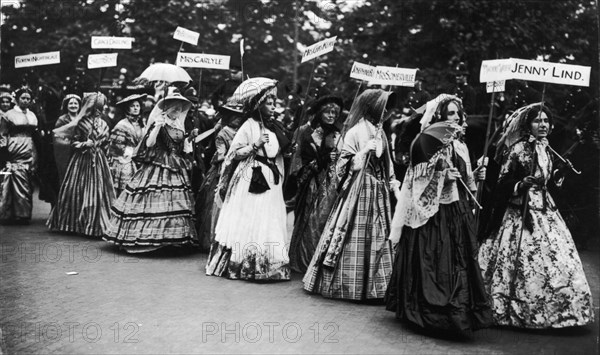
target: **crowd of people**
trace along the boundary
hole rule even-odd
[[[207,253],[206,275],[253,281],[290,280],[293,272],[301,274],[304,290],[331,298],[358,301],[380,300],[399,319],[427,330],[465,334],[481,328],[498,325],[537,329],[587,325],[595,321],[591,293],[573,239],[549,192],[550,185],[560,185],[569,171],[569,164],[559,164],[546,139],[553,129],[553,115],[544,101],[521,106],[507,114],[488,157],[475,157],[466,140],[467,113],[476,103],[463,84],[434,98],[421,88],[420,80],[402,104],[394,91],[369,87],[350,102],[323,89],[293,111],[281,107],[276,80],[259,77],[237,83],[216,105],[210,117],[198,109],[199,101],[193,87],[170,86],[155,95],[131,94],[115,103],[122,117],[112,126],[105,116],[108,98],[103,93],[67,94],[50,135],[55,178],[51,212],[47,222],[49,230],[101,239],[134,254],[166,247],[197,248]],[[30,106],[34,97],[30,89],[0,92],[0,219],[3,223],[26,224],[31,218],[35,177],[45,173],[38,171],[38,121]],[[481,212],[476,190],[485,183],[492,191]],[[293,233],[288,237],[287,213],[294,211]],[[488,173],[488,161],[498,166],[498,176]]]

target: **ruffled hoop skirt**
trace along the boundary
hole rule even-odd
[[[142,167],[133,176],[112,207],[110,223],[106,231],[104,239],[121,247],[130,252],[144,252],[171,245],[197,244],[196,231],[194,225],[194,203],[188,176],[184,170],[168,168],[161,164],[143,163]]]
[[[216,237],[211,249],[206,270],[207,275],[223,276],[232,279],[259,280],[263,281],[276,280],[290,280],[290,270],[287,245],[285,244],[287,231],[286,211],[282,188],[282,178],[275,186],[273,172],[264,164],[256,162],[252,157],[240,162],[233,175],[228,192],[221,210],[215,229]],[[252,168],[255,164],[261,167],[262,172],[268,182],[270,189],[262,193],[257,194],[248,192],[252,173]]]

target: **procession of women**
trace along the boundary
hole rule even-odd
[[[265,284],[291,280],[294,273],[302,277],[297,290],[333,299],[380,304],[399,320],[435,334],[443,332],[465,336],[475,330],[495,326],[537,329],[584,326],[594,322],[592,295],[573,238],[550,192],[578,170],[550,146],[548,139],[555,125],[553,110],[543,99],[510,109],[486,139],[484,154],[472,152],[467,135],[468,117],[462,92],[442,92],[416,106],[414,101],[402,102],[392,86],[371,85],[357,90],[355,98],[341,97],[323,90],[294,109],[281,106],[281,84],[276,80],[259,76],[245,79],[209,115],[198,109],[198,99],[192,84],[164,78],[167,83],[153,94],[131,94],[115,103],[121,116],[113,126],[106,119],[107,96],[101,92],[65,94],[61,114],[50,133],[56,190],[46,225],[49,230],[108,243],[128,253],[153,253],[162,248],[178,248],[206,253],[205,275]],[[45,177],[39,169],[41,131],[31,105],[35,98],[31,89],[26,87],[1,92],[0,140],[1,168],[0,218],[4,224],[26,225],[31,220],[35,187]],[[288,230],[288,213],[293,215],[293,228]],[[410,143],[401,151],[401,140]],[[485,185],[487,198],[480,198]]]

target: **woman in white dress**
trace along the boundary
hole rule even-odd
[[[284,170],[282,152],[289,144],[280,124],[272,117],[276,98],[276,81],[264,78],[254,78],[242,83],[236,91],[248,97],[244,105],[244,111],[248,119],[240,128],[233,140],[226,159],[218,189],[227,191],[215,230],[215,242],[212,246],[206,270],[207,275],[223,276],[233,279],[258,280],[265,281],[290,279],[290,270],[287,245],[286,210],[282,190]],[[230,178],[227,172],[229,166],[238,163]]]

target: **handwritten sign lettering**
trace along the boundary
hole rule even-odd
[[[110,37],[96,36],[92,36],[91,41],[91,48],[96,49],[131,49],[134,38],[130,37]]]
[[[354,62],[350,73],[350,77],[353,78],[366,81],[369,81],[373,79],[373,77],[375,69],[373,66],[365,64],[358,62]]]
[[[197,45],[199,37],[199,33],[186,29],[182,27],[177,27],[173,37],[174,39],[178,40],[195,45]]]
[[[15,68],[29,67],[45,65],[56,64],[60,63],[60,51],[56,51],[52,52],[49,52],[18,56],[15,57]]]
[[[505,80],[501,80],[499,81],[495,81],[487,82],[486,85],[486,91],[487,93],[498,92],[504,92],[505,90]]]
[[[105,54],[92,54],[88,56],[88,69],[102,68],[105,67],[113,67],[117,66],[117,53],[107,53]]]
[[[480,72],[480,82],[488,82],[504,80],[511,79],[512,77],[511,71],[512,65],[512,59],[499,59],[495,60],[488,60],[482,61]]]
[[[218,69],[226,70],[229,69],[230,61],[230,56],[206,54],[179,52],[176,65],[183,67],[203,68]]]
[[[414,87],[417,69],[402,68],[383,66],[376,66],[374,71],[374,75],[372,79],[368,84],[385,85],[401,86],[410,87]]]
[[[332,37],[316,43],[308,47],[304,50],[302,58],[301,63],[303,63],[327,53],[333,51],[337,36]]]

